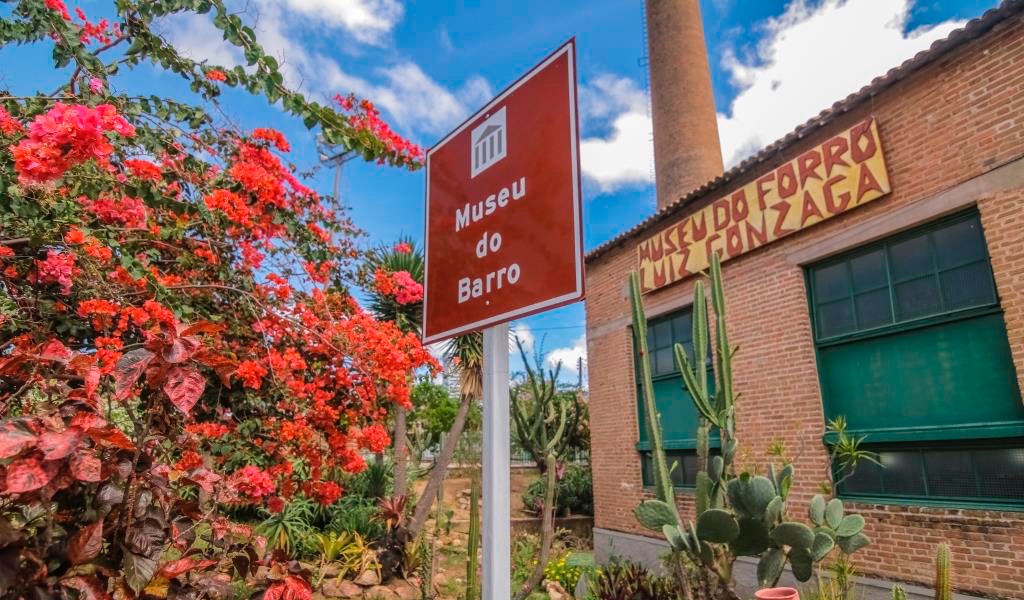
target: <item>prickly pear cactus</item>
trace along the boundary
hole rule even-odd
[[[902,586],[897,584],[892,587],[891,593],[891,600],[907,600],[907,595],[905,591]]]

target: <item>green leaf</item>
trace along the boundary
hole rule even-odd
[[[844,515],[844,509],[842,501],[835,497],[834,499],[830,500],[826,509],[826,519],[828,526],[834,529],[838,527]]]
[[[861,532],[865,525],[865,520],[860,514],[852,514],[844,517],[835,529],[836,535],[841,538],[853,536]]]
[[[769,504],[765,512],[764,521],[769,525],[773,525],[779,521],[782,516],[784,507],[784,502],[781,496],[776,496]]]
[[[663,525],[662,532],[666,539],[674,550],[682,552],[691,552],[692,550],[686,540],[686,538],[676,525]]]
[[[794,576],[799,582],[806,582],[811,578],[813,571],[813,563],[809,551],[805,548],[794,548],[789,552],[789,556]]]
[[[811,556],[814,562],[819,562],[836,546],[835,542],[832,537],[824,533],[816,533],[810,551]]]
[[[797,522],[784,522],[775,527],[771,533],[771,537],[777,544],[790,546],[796,548],[810,548],[814,541],[815,536],[812,530],[804,524]]]
[[[813,497],[809,507],[809,517],[813,524],[820,526],[825,521],[826,501],[823,495],[819,494]]]
[[[643,526],[654,531],[661,531],[664,525],[677,525],[675,512],[669,505],[662,501],[658,500],[647,500],[638,505],[634,511],[637,519]]]
[[[771,539],[769,529],[761,519],[747,518],[742,518],[738,520],[740,532],[730,546],[731,551],[738,556],[760,556],[771,544]]]
[[[785,553],[780,548],[773,548],[763,555],[759,561],[757,567],[757,573],[758,585],[762,588],[773,587],[777,582],[783,570],[786,559]]]
[[[708,509],[697,518],[697,534],[700,539],[714,543],[728,543],[736,539],[739,533],[739,525],[735,518],[727,511],[720,509]]]
[[[853,536],[840,538],[837,540],[837,544],[845,554],[852,554],[858,550],[870,544],[870,538],[862,533],[859,533]]]

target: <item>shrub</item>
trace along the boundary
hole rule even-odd
[[[559,583],[568,593],[573,593],[581,576],[585,573],[592,578],[598,572],[591,552],[566,552],[549,561],[545,569],[545,579]]]
[[[622,561],[613,561],[596,573],[591,589],[596,600],[676,600],[681,597],[679,588],[673,578],[655,576],[639,564]]]
[[[566,469],[565,473],[558,483],[558,488],[556,496],[556,516],[566,516],[570,514],[593,515],[592,475],[589,466],[570,465]],[[525,509],[539,515],[542,511],[542,506],[546,488],[545,480],[541,478],[532,482],[522,494],[522,499]]]

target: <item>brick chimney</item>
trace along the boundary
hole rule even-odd
[[[723,173],[723,166],[710,73],[703,29],[699,0],[645,0],[647,28],[655,160],[657,203],[659,209]]]

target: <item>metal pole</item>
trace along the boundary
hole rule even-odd
[[[483,330],[483,490],[483,555],[482,600],[507,600],[511,598],[510,545],[510,435],[509,412],[509,348],[508,323]]]

